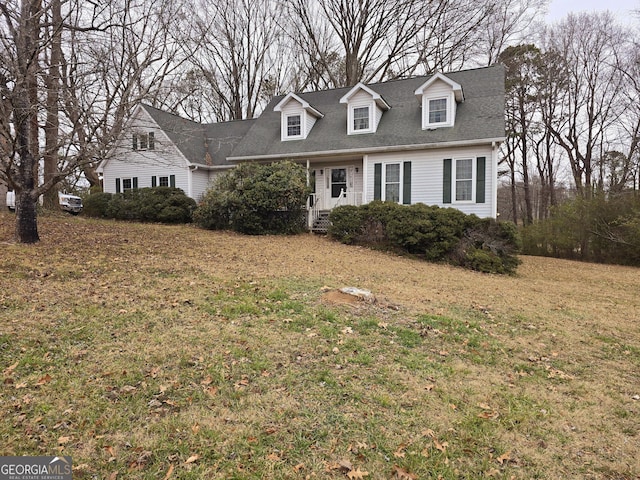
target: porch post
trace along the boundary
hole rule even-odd
[[[307,225],[310,230],[313,224],[313,215],[311,206],[310,201],[308,195],[306,203],[307,209]],[[310,161],[308,158],[306,161],[306,183],[309,188],[310,185]]]

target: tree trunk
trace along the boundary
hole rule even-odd
[[[39,238],[37,222],[37,209],[36,211],[37,200],[33,199],[28,191],[16,192],[16,240],[21,243],[30,244],[38,242]]]
[[[516,186],[515,171],[513,167],[511,170],[511,187],[510,185],[511,190],[512,212],[512,218],[513,222],[517,225],[518,221],[518,213],[517,215],[518,208],[517,191]],[[515,167],[515,161],[514,164]]]
[[[52,0],[51,5],[52,24],[51,29],[51,49],[49,71],[45,79],[47,90],[46,108],[47,112],[46,122],[44,127],[45,135],[44,172],[44,183],[51,181],[55,176],[58,170],[59,111],[60,67],[62,53],[61,48],[62,21],[60,0]],[[44,208],[53,209],[58,207],[58,197],[56,188],[51,188],[44,194]]]

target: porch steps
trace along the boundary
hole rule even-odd
[[[319,233],[326,234],[330,225],[329,216],[329,210],[323,211],[318,212],[318,216],[313,222],[311,229],[312,233]]]

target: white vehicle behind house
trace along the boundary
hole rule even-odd
[[[82,200],[79,196],[71,195],[64,193],[58,193],[59,203],[61,209],[70,213],[75,214],[80,213],[83,207]],[[6,204],[9,210],[14,211],[15,209],[15,192],[9,191],[6,195]]]
[[[82,200],[80,197],[64,193],[59,192],[58,195],[60,208],[63,210],[76,215],[80,213],[83,207]]]

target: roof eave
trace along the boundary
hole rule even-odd
[[[244,156],[228,157],[226,161],[233,162],[238,162],[262,160],[274,160],[284,158],[289,158],[293,159],[297,158],[337,156],[356,153],[364,155],[364,154],[383,153],[397,151],[410,151],[427,149],[446,148],[477,145],[484,144],[501,144],[507,137],[502,137],[495,137],[462,141],[440,142],[434,142],[422,144],[394,145],[377,147],[359,148],[306,152],[284,153],[250,156]]]

